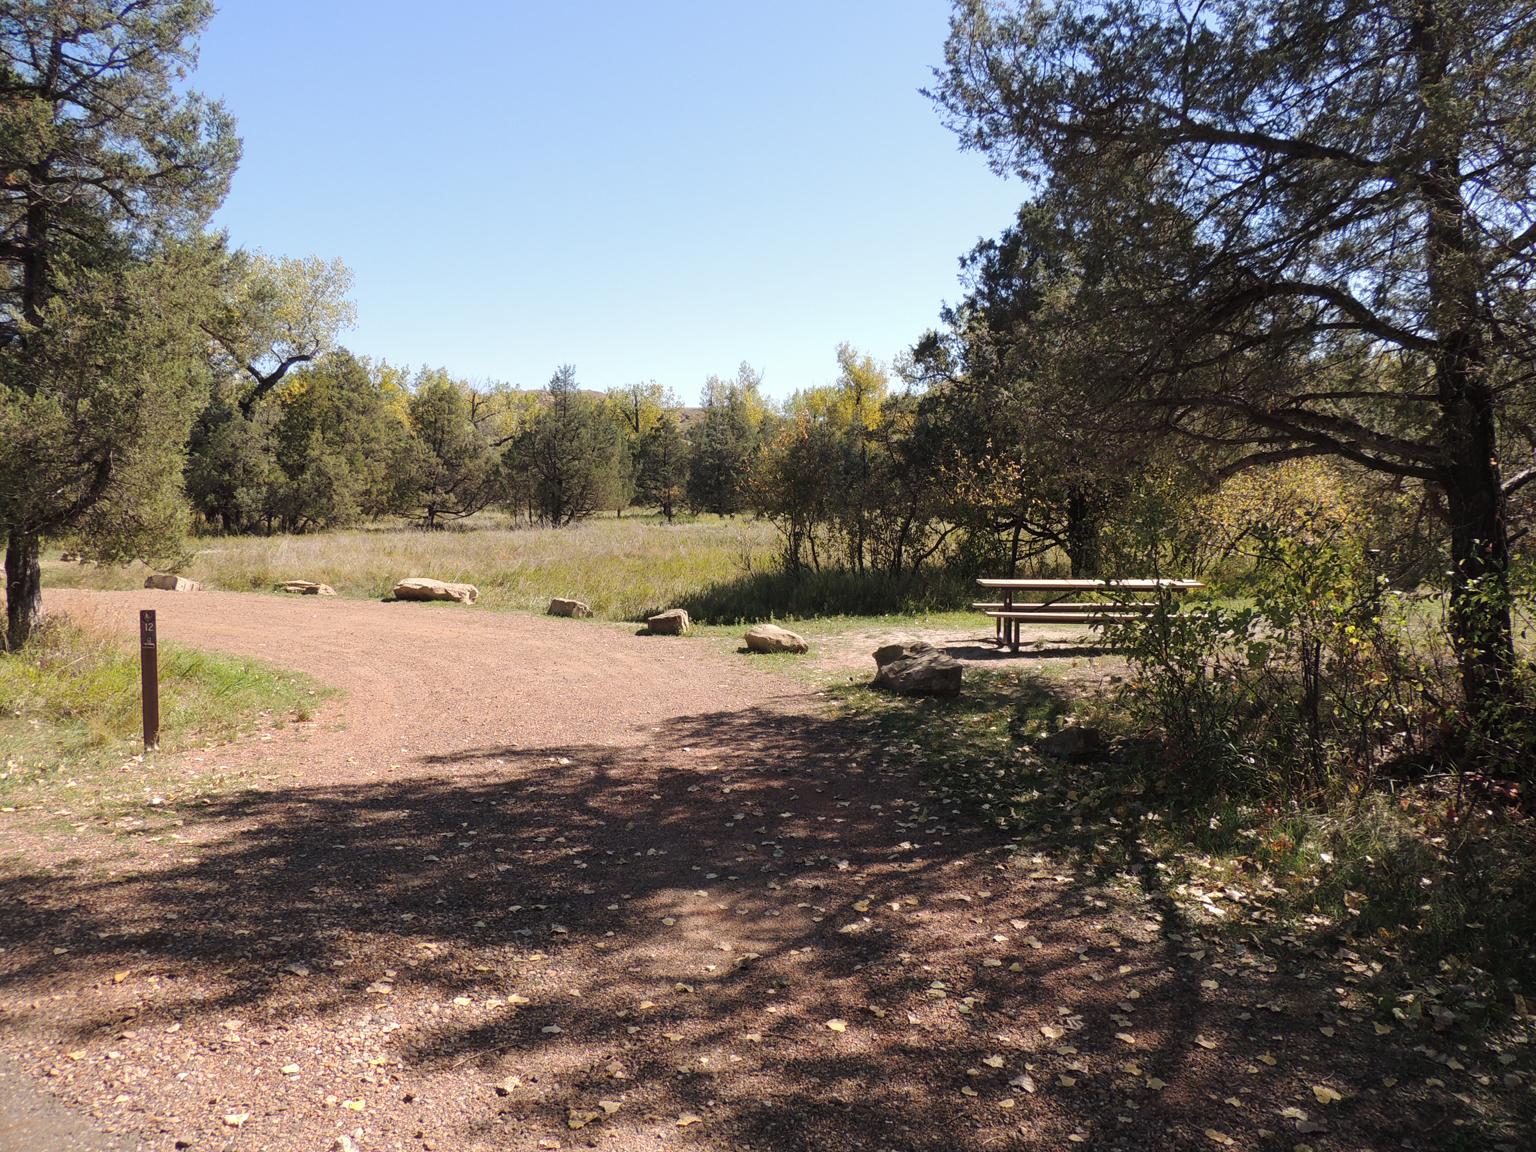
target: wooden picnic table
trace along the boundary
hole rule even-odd
[[[1133,599],[1133,595],[1159,592],[1165,590],[1191,590],[1205,587],[1201,581],[1181,578],[1133,579],[979,578],[978,587],[1003,594],[1000,601],[977,602],[972,605],[996,622],[998,646],[1008,645],[1014,653],[1020,649],[1019,624],[1025,620],[1039,623],[1086,623],[1095,625],[1134,618],[1155,611],[1157,603]],[[1046,593],[1045,599],[1019,601],[1014,598],[1021,592]],[[1073,600],[1078,595],[1099,596],[1098,600]]]

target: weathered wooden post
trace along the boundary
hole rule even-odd
[[[156,620],[156,611],[152,609],[140,611],[140,639],[143,735],[145,751],[150,751],[158,746],[159,727],[160,723]]]

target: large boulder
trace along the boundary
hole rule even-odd
[[[201,590],[201,586],[198,582],[175,574],[153,574],[146,578],[144,585],[145,589],[153,589],[177,592],[189,592]]]
[[[450,601],[474,605],[478,597],[478,590],[474,585],[463,583],[451,583],[429,578],[411,577],[400,580],[395,586],[392,594],[397,600],[418,601]]]
[[[303,580],[291,580],[277,583],[275,590],[295,595],[336,596],[335,590],[328,585],[323,583]]]
[[[873,654],[878,670],[872,685],[900,694],[919,696],[957,696],[962,689],[963,667],[957,660],[926,642],[916,641],[889,644],[881,647]]]
[[[589,618],[593,616],[593,611],[587,603],[575,599],[555,597],[550,600],[547,610],[547,614],[560,617]]]
[[[647,619],[647,627],[650,633],[658,635],[685,635],[690,631],[691,623],[687,611],[682,609],[669,609]]]
[[[760,624],[749,628],[745,634],[745,644],[748,650],[755,653],[791,653],[800,654],[808,651],[808,645],[804,638],[797,634],[781,627],[770,624]]]

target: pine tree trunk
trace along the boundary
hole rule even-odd
[[[1446,461],[1443,477],[1451,534],[1452,573],[1448,615],[1450,636],[1458,663],[1475,750],[1482,735],[1495,736],[1515,700],[1515,658],[1509,578],[1509,546],[1497,438],[1495,400],[1487,378],[1487,337],[1492,330],[1482,304],[1483,274],[1463,192],[1462,136],[1433,114],[1446,106],[1444,86],[1450,73],[1450,56],[1436,0],[1419,0],[1411,28],[1411,46],[1416,55],[1424,103],[1433,116],[1424,135],[1430,146],[1422,188],[1426,205],[1427,319],[1440,338],[1435,373]]]
[[[40,562],[40,540],[36,536],[12,534],[7,541],[5,563],[7,610],[6,647],[12,651],[20,651],[43,622],[42,588]]]
[[[1097,578],[1100,574],[1100,540],[1101,520],[1090,498],[1075,489],[1069,494],[1066,536],[1071,577],[1080,579]]]
[[[1500,475],[1492,444],[1492,413],[1484,429],[1462,426],[1456,439],[1459,459],[1447,480],[1446,500],[1451,523],[1452,573],[1449,606],[1449,631],[1459,665],[1467,713],[1475,731],[1497,726],[1511,700],[1516,662],[1513,638],[1507,529]]]

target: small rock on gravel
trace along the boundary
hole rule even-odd
[[[464,583],[451,583],[429,578],[409,577],[398,582],[393,589],[393,595],[397,600],[418,601],[450,601],[474,605],[478,597],[478,590],[475,585]]]
[[[593,611],[587,603],[576,599],[559,597],[555,597],[550,600],[547,610],[548,615],[561,617],[584,618],[589,618],[593,616]]]
[[[804,638],[794,632],[775,625],[766,624],[750,627],[745,634],[745,644],[749,651],[756,653],[791,653],[800,654],[808,651],[808,645]]]
[[[648,618],[647,627],[650,633],[657,635],[685,635],[690,631],[691,623],[687,611],[682,609],[670,609]]]

